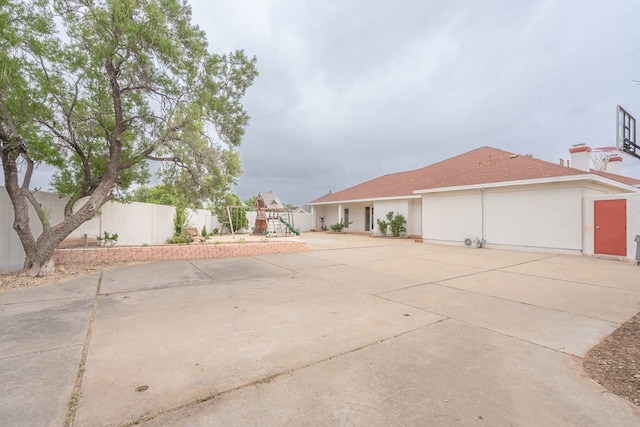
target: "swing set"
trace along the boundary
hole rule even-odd
[[[300,232],[293,225],[294,222],[293,211],[284,207],[284,206],[273,192],[260,192],[258,195],[254,206],[226,206],[225,212],[225,216],[220,229],[220,235],[222,235],[227,227],[235,240],[236,228],[242,228],[246,219],[247,210],[257,212],[252,234],[270,237],[279,235],[284,236],[300,235]]]

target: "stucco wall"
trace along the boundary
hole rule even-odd
[[[100,210],[97,216],[83,224],[69,235],[69,238],[80,238],[86,234],[88,238],[94,238],[106,231],[110,233],[119,233],[118,245],[163,244],[173,233],[173,219],[175,212],[175,207],[143,203],[135,203],[123,204],[115,202],[108,202]],[[4,187],[0,187],[0,272],[12,271],[21,269],[24,261],[24,253],[21,243],[12,227],[13,221],[13,209],[8,196]],[[61,199],[53,193],[37,192],[36,197],[49,213],[51,224],[55,225],[63,219],[63,209],[67,199]],[[219,226],[216,217],[206,210],[191,211],[191,224],[200,231],[205,224],[208,231]],[[30,207],[30,223],[36,237],[41,233],[42,228],[34,210]]]
[[[24,252],[19,239],[16,233],[13,229],[13,223],[14,217],[12,205],[4,187],[0,185],[0,272],[12,271],[21,269],[24,262]],[[41,192],[37,192],[36,197],[43,205],[49,216],[50,223],[55,224],[61,221],[63,217],[63,208],[66,201],[51,193]],[[30,226],[36,236],[41,233],[42,228],[33,208],[29,205]]]
[[[407,219],[407,230],[415,228],[409,220],[412,212],[411,206],[411,199],[403,199],[405,200],[390,201],[376,202],[374,206],[374,222],[376,225],[375,230],[375,234],[379,234],[377,223],[377,219],[381,219],[387,221],[386,216],[388,212],[394,212],[394,215],[399,213]],[[420,203],[420,200],[416,198],[416,202]],[[387,233],[390,234],[390,229]]]
[[[349,221],[353,222],[346,231],[352,232],[370,232],[374,234],[379,234],[377,223],[378,218],[386,221],[386,214],[391,211],[395,213],[401,213],[407,220],[407,234],[417,236],[421,235],[422,224],[421,219],[422,217],[421,212],[422,208],[421,199],[417,198],[413,199],[404,199],[388,201],[375,201],[320,205],[312,206],[312,218],[310,221],[311,228],[321,230],[320,218],[324,217],[328,231],[331,225],[337,223],[339,219],[338,215],[343,215],[345,207],[349,209]],[[370,225],[371,230],[365,231],[365,225],[366,207],[372,208],[374,217]]]
[[[407,234],[411,236],[422,236],[422,199],[412,199],[409,203],[409,215],[407,219]]]
[[[484,206],[485,236],[487,244],[512,246],[542,249],[552,249],[564,252],[580,252],[582,248],[582,191],[580,187],[566,188],[551,185],[546,187],[529,188],[525,187],[500,190],[493,190],[485,192]]]
[[[422,199],[422,237],[432,242],[451,243],[462,243],[465,238],[480,238],[482,234],[482,213],[480,191],[460,192],[444,194],[439,193],[433,194],[426,194]]]
[[[465,238],[484,238],[488,247],[548,251],[567,253],[578,253],[582,251],[582,217],[583,213],[582,202],[583,187],[559,184],[508,187],[460,192],[432,193],[423,195],[423,238],[429,242],[457,244],[462,245]]]
[[[325,222],[324,223],[328,231],[330,226],[338,222],[338,205],[321,205],[312,207],[312,211],[316,210],[315,211],[315,215],[311,222],[311,228],[317,230],[321,230],[321,218],[324,218]]]

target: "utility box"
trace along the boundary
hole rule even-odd
[[[638,266],[639,264],[640,266],[640,235],[636,235],[635,237],[636,247],[636,254],[635,258]]]

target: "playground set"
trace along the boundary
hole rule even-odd
[[[233,237],[238,230],[234,230],[234,224],[239,224],[240,215],[246,215],[246,211],[256,211],[256,217],[255,222],[252,228],[252,235],[259,235],[269,237],[300,235],[300,232],[293,226],[294,220],[293,211],[285,207],[279,200],[277,196],[274,192],[260,192],[257,196],[254,206],[227,206],[225,212],[225,217],[220,230],[221,236],[226,228],[228,228]]]

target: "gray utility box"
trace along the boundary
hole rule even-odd
[[[636,254],[635,258],[637,262],[637,265],[640,265],[640,235],[636,235],[635,237],[636,247]]]

